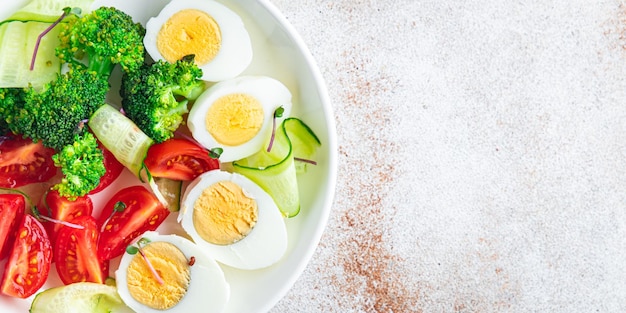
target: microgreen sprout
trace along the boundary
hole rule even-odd
[[[104,232],[105,228],[105,227],[112,218],[116,213],[123,212],[126,208],[127,207],[125,203],[121,201],[117,201],[119,202],[116,202],[111,213],[102,225],[101,230],[101,232]]]
[[[78,8],[64,7],[63,12],[57,20],[55,21],[41,33],[39,34],[36,42],[31,60],[30,69],[31,71],[34,70],[35,63],[37,54],[42,38],[52,30],[56,26],[66,17],[70,14],[80,15],[82,9]]]
[[[274,111],[272,123],[272,132],[271,136],[270,141],[267,148],[267,152],[270,152],[273,145],[274,139],[275,139],[276,125],[277,118],[281,118],[282,117],[284,112],[284,108],[281,106]]]
[[[18,194],[23,196],[30,206],[32,206],[32,202],[29,196],[24,192],[20,190],[11,188],[0,188],[0,191],[2,191],[2,193],[11,194]],[[0,143],[7,137],[2,136],[1,138],[0,136]]]
[[[36,206],[33,206],[32,209],[33,216],[37,219],[41,221],[42,220],[44,221],[51,222],[65,226],[76,229],[84,229],[84,226],[75,224],[61,220],[55,219],[41,214]]]
[[[203,145],[201,144],[196,140],[192,137],[183,132],[177,130],[175,133],[175,136],[189,141],[199,146],[199,147],[203,147]],[[223,152],[223,148],[217,147],[216,147],[212,149],[208,149],[209,156],[214,159],[219,159],[219,158]]]
[[[85,126],[88,122],[90,120],[86,119],[84,119],[79,122],[75,131],[76,134],[81,134],[85,128]]]
[[[190,62],[194,62],[195,58],[195,54],[188,54],[190,55],[183,56],[181,59],[181,61]]]
[[[84,229],[83,226],[60,220],[44,215],[42,215],[38,208],[35,206],[33,204],[30,197],[25,193],[19,190],[8,188],[0,188],[0,192],[1,191],[8,193],[13,193],[22,195],[25,199],[29,207],[31,207],[31,211],[33,215],[37,220],[51,222],[62,225],[77,229]],[[52,214],[50,208],[46,204],[48,214]]]
[[[144,237],[139,240],[138,239],[137,246],[130,245],[126,247],[126,253],[131,254],[129,255],[134,255],[138,253],[140,254],[146,263],[157,282],[161,285],[165,284],[163,280],[160,276],[152,264],[142,250],[142,246],[144,246],[150,242],[150,240]]]
[[[317,165],[317,162],[313,160],[301,158],[294,157],[294,160],[297,161],[306,163],[314,165]]]
[[[218,147],[214,148],[209,150],[209,156],[214,159],[218,159],[221,155],[223,153],[223,149]]]

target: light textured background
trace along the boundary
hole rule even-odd
[[[304,38],[325,77],[334,108],[339,140],[339,174],[337,191],[329,223],[313,259],[289,293],[271,312],[626,312],[626,5],[623,1],[541,0],[520,1],[362,0],[272,0]]]

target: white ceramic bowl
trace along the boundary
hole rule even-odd
[[[335,190],[337,166],[337,147],[334,117],[324,81],[313,59],[301,38],[277,8],[267,0],[224,0],[219,1],[240,14],[251,36],[254,52],[252,64],[243,74],[261,74],[271,76],[283,82],[293,93],[294,105],[292,115],[300,118],[313,129],[323,143],[317,157],[318,165],[311,168],[299,179],[302,209],[299,215],[287,221],[289,244],[287,254],[279,263],[266,269],[255,271],[245,271],[224,267],[226,277],[231,286],[232,294],[226,312],[232,313],[251,312],[267,312],[285,295],[303,271],[313,254],[325,229],[330,212]],[[97,0],[93,6],[110,5],[120,8],[134,17],[136,21],[144,23],[152,16],[156,15],[168,0]],[[0,296],[0,312],[7,313],[27,312],[33,297],[23,300]],[[26,0],[17,0],[0,7],[0,18],[4,19]],[[59,284],[54,265],[51,270],[51,277],[42,290]],[[159,231],[168,232],[173,225],[165,223]],[[99,195],[94,201],[104,202],[106,195]],[[111,188],[119,188],[123,183],[117,182]],[[0,271],[4,268],[5,262],[0,262]],[[96,211],[100,206],[96,203]]]

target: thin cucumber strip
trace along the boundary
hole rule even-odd
[[[51,288],[37,294],[31,304],[29,313],[55,313],[59,312],[72,313],[82,313],[87,312],[102,313],[115,312],[119,313],[126,312],[133,312],[123,302],[118,294],[116,286],[87,282],[79,282],[63,286]]]
[[[32,72],[30,69],[31,62],[38,36],[51,25],[50,23],[32,22],[11,22],[0,25],[0,87],[13,87],[22,88],[31,85],[35,88],[39,88],[55,78],[61,69],[61,63],[55,54],[55,49],[59,44],[58,35],[60,31],[59,26],[54,27],[47,35],[43,37],[38,48],[36,61]]]
[[[294,217],[300,212],[300,202],[295,161],[295,157],[306,159],[312,158],[321,143],[312,130],[300,119],[294,117],[285,119],[277,130],[271,151],[264,149],[249,157],[232,163],[233,171],[248,177],[270,194],[285,217]]]
[[[95,111],[89,120],[88,125],[91,130],[100,141],[116,158],[122,164],[138,177],[141,177],[143,166],[143,161],[147,155],[148,149],[154,142],[144,133],[134,123],[118,110],[111,105],[105,104]]]
[[[64,8],[68,7],[73,8],[81,8],[82,12],[85,13],[89,11],[94,0],[32,0],[8,18],[7,21],[35,21],[51,23],[57,20],[62,13]]]

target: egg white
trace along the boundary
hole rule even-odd
[[[164,58],[157,47],[157,36],[162,26],[171,16],[180,11],[186,9],[196,9],[204,12],[210,15],[219,26],[221,34],[221,47],[214,59],[207,63],[199,66],[203,71],[202,79],[206,81],[215,82],[235,77],[242,73],[249,65],[252,60],[253,52],[250,37],[240,16],[227,7],[217,2],[209,0],[202,1],[196,0],[173,0],[168,3],[160,12],[157,16],[149,19],[146,24],[146,34],[144,38],[144,44],[146,52],[150,55],[153,60],[163,60]]]
[[[242,76],[217,83],[202,93],[195,102],[188,115],[187,124],[195,140],[208,149],[219,147],[224,150],[219,158],[221,162],[230,162],[244,158],[258,152],[270,138],[272,130],[272,120],[276,109],[282,106],[284,110],[282,117],[277,119],[277,126],[279,121],[289,116],[292,108],[292,96],[290,91],[282,82],[267,76]],[[264,112],[263,124],[259,132],[250,140],[242,144],[234,146],[229,146],[218,142],[207,130],[205,117],[209,109],[218,98],[234,93],[246,94],[255,98],[262,104]]]
[[[180,249],[187,259],[194,257],[196,261],[190,269],[190,283],[187,292],[177,305],[167,310],[158,310],[148,307],[137,301],[129,294],[127,283],[127,269],[132,259],[139,255],[132,255],[125,253],[121,259],[119,268],[115,273],[118,292],[120,296],[126,305],[136,312],[141,313],[175,312],[186,313],[216,313],[223,312],[230,297],[230,287],[226,280],[222,270],[217,263],[196,245],[188,239],[175,235],[162,235],[157,232],[148,231],[137,238],[146,238],[153,242],[159,242],[159,241],[171,243]]]
[[[220,170],[213,170],[203,174],[190,183],[181,200],[181,210],[178,218],[183,228],[195,242],[218,262],[228,266],[240,269],[251,270],[263,268],[273,265],[281,259],[286,252],[288,239],[284,220],[278,208],[269,194],[256,184],[245,176]],[[194,226],[193,219],[194,202],[198,199],[203,190],[220,181],[230,181],[242,187],[245,193],[257,201],[258,211],[258,217],[255,225],[247,236],[233,244],[227,245],[218,245],[207,242],[199,235]]]

